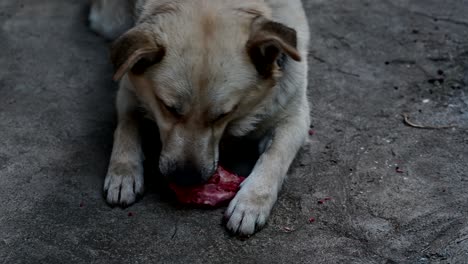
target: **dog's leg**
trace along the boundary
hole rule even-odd
[[[231,232],[243,235],[250,235],[254,233],[256,228],[261,228],[266,222],[272,208],[277,198],[278,193],[285,178],[289,167],[298,151],[306,139],[308,128],[310,123],[308,105],[304,94],[302,103],[303,107],[300,107],[298,112],[291,114],[290,118],[275,129],[273,136],[265,151],[260,157],[251,173],[242,184],[240,190],[230,204],[225,214],[227,222],[226,226]]]
[[[134,203],[138,195],[142,194],[144,187],[143,164],[143,156],[138,128],[138,122],[135,117],[135,110],[137,105],[137,101],[133,93],[128,90],[122,83],[117,96],[118,124],[114,134],[114,143],[112,153],[108,170],[104,185],[104,190],[106,194],[106,199],[109,204],[116,205],[126,206]]]
[[[130,29],[134,22],[133,13],[134,4],[135,0],[93,0],[91,4],[89,18],[89,24],[91,29],[108,39],[113,40],[129,29]]]

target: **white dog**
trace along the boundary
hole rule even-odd
[[[219,147],[221,141],[231,138],[244,139],[256,144],[260,155],[240,190],[231,202],[225,213],[227,228],[235,234],[251,235],[266,222],[291,163],[306,138],[310,122],[308,101],[306,96],[307,80],[307,56],[309,37],[307,20],[300,0],[115,0],[98,0],[93,2],[89,16],[91,28],[110,39],[117,38],[111,47],[111,58],[116,70],[114,78],[121,81],[117,97],[118,125],[115,132],[114,145],[109,167],[104,186],[108,203],[125,206],[134,203],[137,195],[143,192],[143,158],[137,122],[135,116],[139,108],[145,109],[148,116],[156,122],[159,129],[162,147],[158,168],[167,179],[181,185],[196,184],[208,180],[217,168],[220,154]]]

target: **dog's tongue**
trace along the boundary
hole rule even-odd
[[[220,206],[230,201],[235,195],[239,189],[242,182],[245,178],[229,172],[220,166],[219,166],[216,172],[207,183],[200,185],[187,187],[183,186],[178,186],[174,184],[170,184],[170,188],[174,191],[177,197],[178,201],[184,204],[201,206],[214,207]]]

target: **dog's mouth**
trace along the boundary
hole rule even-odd
[[[213,160],[213,168],[216,168],[215,172],[205,181],[192,181],[191,184],[181,184],[176,181],[170,181],[169,186],[175,194],[178,201],[182,204],[199,207],[216,207],[224,205],[230,201],[236,194],[240,188],[240,184],[244,181],[245,177],[249,175],[253,168],[257,160],[259,155],[256,142],[233,140],[222,140],[219,145],[219,159]],[[191,173],[191,177],[195,179],[202,179]]]
[[[218,169],[218,162],[212,162],[213,166],[209,166],[209,168],[201,168],[190,162],[184,162],[186,163],[181,163],[177,166],[172,165],[172,169],[161,174],[164,176],[169,183],[182,187],[190,187],[202,185],[210,181],[211,178],[215,176]]]

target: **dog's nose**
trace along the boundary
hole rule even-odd
[[[177,185],[182,186],[188,186],[200,184],[204,182],[203,175],[199,170],[192,166],[183,166],[185,167],[177,168],[168,175],[167,176],[170,181]]]

